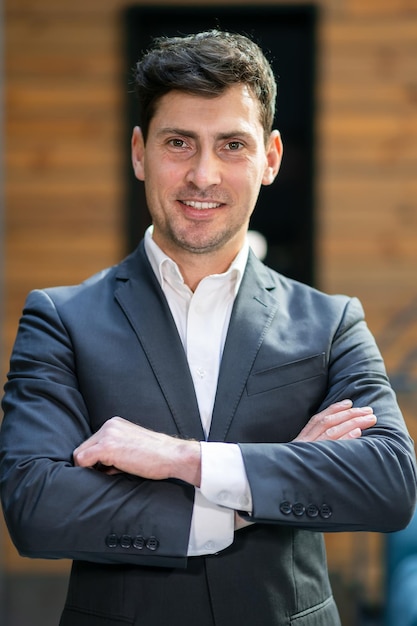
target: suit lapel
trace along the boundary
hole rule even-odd
[[[169,406],[180,436],[186,438],[204,439],[195,392],[185,353],[167,302],[149,264],[142,242],[138,250],[123,262],[118,271],[119,284],[115,292],[115,297],[127,317],[137,336],[158,381],[161,390]]]
[[[226,437],[255,359],[264,337],[275,315],[278,305],[277,297],[274,292],[276,287],[265,267],[254,255],[250,254],[247,266],[232,313],[222,359],[209,439],[216,441],[224,441]]]
[[[134,330],[143,349],[169,407],[181,437],[205,440],[193,384],[185,353],[167,302],[148,262],[142,242],[138,249],[119,266],[117,277],[118,281],[115,297]],[[263,264],[250,254],[246,270],[233,309],[222,359],[209,439],[216,441],[225,440],[259,348],[277,310],[278,302],[275,291],[276,285]]]

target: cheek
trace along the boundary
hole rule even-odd
[[[245,169],[246,179],[251,181],[252,184],[260,183],[264,175],[267,164],[266,159],[263,153],[261,154],[257,154],[247,159]]]
[[[163,161],[148,162],[148,166],[145,170],[146,178],[147,182],[153,186],[154,191],[159,192],[163,192],[177,185],[181,181],[183,176],[182,169],[180,166],[169,163],[165,163]]]
[[[248,167],[242,169],[234,178],[233,185],[237,192],[249,196],[257,196],[259,192],[259,189],[262,183],[263,173],[260,168],[255,165],[250,164]]]

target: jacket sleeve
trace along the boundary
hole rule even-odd
[[[11,537],[21,555],[42,558],[68,558],[110,563],[118,562],[179,567],[185,566],[195,489],[177,481],[151,481],[124,474],[109,476],[94,469],[74,467],[72,457],[73,449],[92,434],[87,409],[77,381],[76,359],[69,334],[48,294],[38,291],[29,295],[19,328],[11,359],[11,365],[3,401],[4,418],[0,435],[0,481],[3,509]]]
[[[377,424],[363,433],[360,439],[353,440],[256,444],[246,443],[240,445],[253,497],[252,521],[262,521],[289,525],[326,532],[337,531],[374,531],[385,532],[398,530],[406,526],[411,518],[416,502],[416,470],[414,449],[394,394],[388,380],[382,358],[374,340],[364,320],[362,307],[357,299],[349,299],[336,332],[330,341],[327,357],[327,393],[318,411],[339,400],[350,398],[356,406],[372,406],[377,417]]]

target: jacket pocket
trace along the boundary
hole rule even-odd
[[[60,621],[59,626],[133,626],[133,622],[130,620],[125,618],[113,616],[112,617],[104,616],[94,613],[67,606],[65,607]]]
[[[307,609],[292,615],[289,622],[290,626],[341,626],[341,622],[333,596],[329,596],[326,600]]]
[[[275,367],[270,368],[253,373],[249,378],[247,384],[247,391],[248,395],[253,395],[265,392],[273,389],[301,382],[325,374],[325,353],[321,353],[304,359],[299,360]]]

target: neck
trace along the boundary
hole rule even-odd
[[[219,274],[226,272],[244,244],[244,237],[237,237],[217,249],[198,253],[183,248],[176,245],[172,245],[164,239],[161,239],[155,231],[152,236],[155,242],[167,256],[171,258],[178,266],[184,281],[187,286],[194,292],[201,280],[210,275]]]
[[[173,260],[177,263],[186,285],[194,292],[201,280],[210,275],[216,274],[220,274],[227,271],[239,251],[238,249],[235,253],[224,255],[204,254],[170,255]]]

